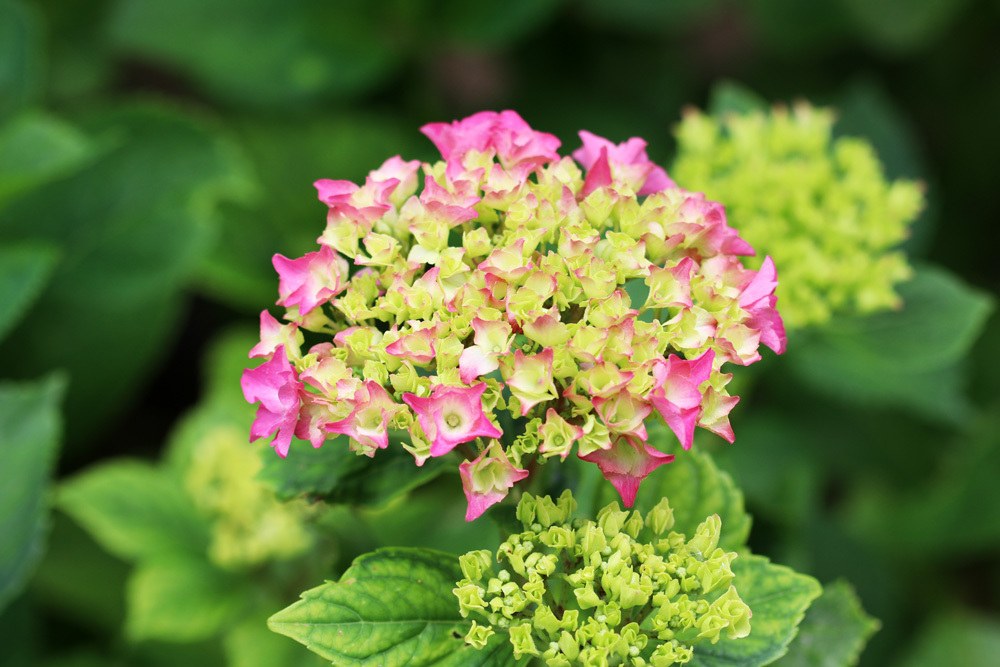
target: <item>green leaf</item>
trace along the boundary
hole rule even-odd
[[[203,555],[208,545],[208,527],[184,492],[180,480],[168,471],[143,462],[121,460],[89,469],[64,482],[58,494],[58,506],[87,529],[102,546],[110,552],[125,559],[138,559],[168,553],[185,552]]]
[[[267,626],[267,617],[255,614],[242,621],[226,634],[223,640],[228,667],[258,667],[262,665],[269,667],[305,667],[309,665],[327,665],[327,661],[280,636],[270,631]]]
[[[166,553],[140,562],[129,581],[127,590],[128,612],[125,634],[132,640],[159,639],[174,642],[188,642],[211,637],[240,614],[249,602],[249,590],[245,588],[246,579],[212,567],[204,558]]]
[[[848,16],[852,18],[859,33],[873,46],[891,53],[906,53],[919,49],[945,33],[968,6],[969,0],[882,0],[878,2],[867,2],[863,0],[840,0]]]
[[[750,636],[736,640],[724,638],[714,645],[699,645],[688,667],[756,667],[768,664],[785,654],[810,603],[820,595],[822,588],[814,578],[797,573],[786,567],[773,564],[762,556],[744,555],[734,563],[735,583],[740,595],[752,611]]]
[[[730,81],[723,81],[713,86],[708,106],[708,112],[714,116],[723,116],[729,113],[744,114],[756,111],[766,112],[770,109],[767,101],[749,88],[738,83]]]
[[[6,371],[18,378],[52,368],[66,368],[72,380],[67,401],[67,430],[77,442],[93,435],[103,420],[126,407],[139,380],[167,348],[166,343],[178,318],[182,290],[212,242],[219,201],[242,196],[248,186],[244,164],[234,146],[218,135],[216,130],[183,114],[150,105],[130,105],[97,114],[82,122],[84,129],[101,136],[108,149],[85,170],[21,197],[0,213],[0,244],[31,239],[59,247],[62,257],[49,285],[20,327],[4,343],[0,351],[8,361]],[[71,328],[72,344],[67,344],[67,326]]]
[[[43,77],[43,27],[35,9],[20,2],[9,0],[0,0],[0,120],[33,101],[40,91]]]
[[[916,644],[910,652],[907,658],[897,663],[901,667],[940,667],[946,665],[952,665],[964,667],[994,667],[1000,654],[1000,624],[993,618],[978,617],[967,614],[951,614],[940,616],[932,620],[929,625],[916,634]]]
[[[743,496],[728,474],[718,469],[710,456],[696,449],[680,451],[673,462],[658,469],[643,481],[636,498],[635,508],[645,514],[663,497],[667,497],[675,517],[675,530],[689,536],[693,535],[697,526],[712,514],[718,514],[722,521],[722,532],[719,546],[729,550],[741,549],[745,544],[750,531],[751,519],[745,510]],[[657,443],[674,437],[658,422],[647,426],[651,445],[665,451],[669,448]],[[600,488],[594,510],[606,504],[620,499],[609,483],[604,483]]]
[[[76,128],[49,115],[34,112],[21,115],[0,128],[0,208],[17,196],[33,188],[71,172],[94,153],[91,141]]]
[[[192,0],[177,0],[168,6],[153,0],[128,0],[117,3],[109,26],[111,41],[120,51],[136,54],[194,79],[207,93],[245,106],[290,108],[365,92],[390,72],[397,62],[398,45],[393,30],[387,28],[382,4],[353,0],[332,5],[321,0],[308,0],[291,4],[276,0],[219,0],[209,3]]]
[[[421,36],[424,40],[436,36],[449,42],[472,46],[478,50],[491,47],[508,47],[514,41],[532,31],[540,28],[551,19],[564,0],[509,0],[503,3],[475,2],[471,3],[464,0],[446,0],[435,7],[434,13],[425,14],[423,24],[426,28]]]
[[[788,652],[777,664],[781,667],[850,667],[856,664],[867,641],[880,627],[879,621],[866,614],[852,586],[844,581],[838,581],[824,587],[822,595],[811,605]]]
[[[20,591],[42,554],[48,523],[49,486],[60,438],[61,424],[59,406],[65,382],[58,377],[39,382],[19,384],[9,383],[0,384],[0,458],[4,462],[0,468],[0,543],[0,610]]]
[[[261,452],[264,466],[258,477],[272,487],[279,498],[287,500],[303,495],[319,496],[332,503],[344,503],[376,507],[384,505],[435,478],[449,468],[449,462],[440,458],[430,458],[419,468],[411,455],[401,449],[394,437],[388,449],[379,451],[371,458],[360,456],[350,450],[345,436],[339,436],[329,440],[321,448],[313,448],[306,443],[295,441],[286,459],[279,458],[270,447],[262,447]]]
[[[38,296],[51,274],[57,258],[56,252],[50,247],[34,244],[17,244],[0,248],[0,341],[17,324],[32,303]]]
[[[271,617],[269,627],[274,631],[292,638],[336,665],[375,666],[497,666],[515,664],[509,642],[503,637],[494,637],[487,649],[478,651],[466,646],[462,638],[471,622],[461,618],[452,589],[462,576],[456,556],[426,549],[386,548],[359,557],[337,582],[328,582],[302,594],[302,599]]]
[[[789,346],[788,361],[793,371],[805,382],[824,392],[864,405],[905,407],[942,419],[957,419],[952,410],[963,403],[958,391],[961,385],[958,363],[974,342],[993,308],[993,300],[987,295],[966,285],[953,275],[939,268],[926,266],[918,269],[914,278],[899,289],[905,304],[902,310],[858,318],[841,318]]]

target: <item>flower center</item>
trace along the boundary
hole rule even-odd
[[[446,425],[450,428],[454,429],[460,425],[462,421],[460,416],[455,413],[451,413],[446,415],[444,420]]]

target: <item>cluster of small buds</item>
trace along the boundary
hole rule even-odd
[[[771,255],[782,269],[783,280],[779,292],[784,320],[791,328],[825,323],[836,313],[865,313],[901,305],[894,286],[912,275],[903,253],[891,250],[907,237],[908,229],[924,205],[920,184],[905,180],[887,181],[871,144],[856,138],[833,138],[834,113],[801,103],[791,109],[777,108],[770,113],[730,114],[718,119],[691,110],[677,128],[678,156],[673,171],[686,185],[725,201],[731,218],[751,245]]]
[[[319,446],[332,434],[348,435],[352,449],[369,456],[388,446],[390,429],[401,432],[418,465],[459,448],[469,521],[503,498],[513,484],[529,474],[525,461],[577,455],[597,464],[630,506],[642,478],[674,457],[649,445],[644,421],[656,412],[687,449],[697,425],[733,441],[728,415],[739,399],[727,393],[723,363],[745,365],[758,361],[760,343],[780,353],[786,344],[782,321],[775,308],[776,272],[769,258],[758,271],[745,268],[738,257],[754,252],[726,222],[722,205],[677,187],[645,153],[645,142],[637,137],[618,145],[584,131],[573,157],[560,157],[555,136],[533,130],[515,112],[483,112],[453,123],[433,123],[422,128],[444,157],[433,165],[391,157],[360,185],[345,181],[318,180],[319,199],[330,209],[317,250],[297,259],[274,256],[285,323],[261,314],[261,342],[250,353],[267,361],[243,375],[246,400],[260,403],[250,440],[274,434],[273,447],[285,457],[293,435]],[[328,338],[304,350],[303,330]]]
[[[508,633],[516,658],[533,655],[550,667],[577,665],[625,665],[663,667],[690,662],[700,643],[716,643],[723,635],[735,640],[749,635],[751,610],[738,595],[731,566],[736,554],[717,547],[722,522],[716,514],[705,519],[691,539],[671,530],[675,519],[665,498],[643,518],[637,511],[623,511],[614,502],[599,512],[596,521],[572,519],[577,505],[568,490],[557,500],[523,494],[516,511],[525,531],[510,536],[494,555],[487,551],[473,551],[459,558],[463,576],[454,589],[463,617],[474,619],[465,639],[468,644],[481,649],[494,633]]]

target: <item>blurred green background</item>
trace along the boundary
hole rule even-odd
[[[994,664],[1000,649],[1000,321],[985,304],[1000,286],[994,243],[1000,210],[995,184],[1000,146],[1000,3],[995,0],[549,0],[465,1],[175,0],[0,0],[0,374],[16,397],[1,401],[0,424],[31,423],[47,450],[30,474],[58,479],[120,454],[156,458],[178,417],[200,400],[202,356],[213,340],[233,324],[253,329],[259,312],[277,297],[271,254],[299,255],[313,248],[325,217],[311,184],[318,178],[360,180],[387,157],[435,158],[418,126],[487,109],[515,108],[534,128],[557,134],[571,151],[582,127],[618,141],[637,135],[648,139],[651,158],[669,167],[675,144],[672,132],[685,106],[726,105],[735,81],[769,102],[809,101],[838,109],[837,134],[867,137],[890,175],[925,182],[928,204],[907,245],[912,261],[945,267],[957,287],[920,321],[949,317],[966,302],[977,313],[958,323],[942,366],[918,377],[902,371],[863,392],[837,382],[836,358],[817,353],[768,359],[734,421],[738,445],[716,453],[748,496],[754,550],[828,581],[846,577],[882,625],[861,662],[866,665]],[[120,650],[125,564],[106,556],[74,525],[57,513],[44,559],[40,536],[25,561],[41,568],[28,584],[3,577],[0,602],[11,599],[0,625],[0,650],[15,664],[71,664],[81,650],[127,655],[128,664],[176,664],[187,656],[152,644]],[[44,493],[19,497],[0,494],[4,530],[44,533]]]

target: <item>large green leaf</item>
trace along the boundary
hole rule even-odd
[[[841,318],[790,347],[788,358],[791,367],[802,380],[822,391],[864,405],[905,407],[944,420],[962,419],[965,413],[955,414],[955,410],[961,407],[959,363],[977,337],[993,307],[993,300],[987,295],[966,285],[953,275],[939,268],[920,267],[914,278],[900,287],[905,306],[898,312],[883,313],[861,318]]]
[[[641,512],[647,512],[663,497],[667,497],[675,517],[674,530],[690,536],[704,519],[711,514],[718,514],[723,522],[720,546],[728,550],[741,549],[745,544],[750,531],[751,519],[745,510],[743,496],[728,474],[719,470],[709,455],[694,449],[688,451],[680,451],[673,462],[658,469],[641,483],[634,507]],[[620,499],[610,484],[604,483],[600,488],[594,509]],[[657,423],[648,425],[650,442],[653,446],[674,436]],[[668,447],[658,445],[662,450]]]
[[[337,582],[328,582],[302,594],[302,599],[271,617],[269,624],[272,630],[290,637],[337,665],[376,666],[496,666],[515,664],[507,637],[495,637],[488,648],[480,651],[467,647],[462,639],[471,621],[462,619],[452,589],[462,576],[456,556],[425,549],[386,548],[359,557]]]
[[[4,338],[8,331],[20,320],[31,304],[38,296],[51,274],[58,255],[51,247],[35,244],[15,244],[0,249],[0,341]]]
[[[0,243],[33,239],[58,247],[63,255],[50,283],[31,312],[0,348],[8,373],[24,377],[52,368],[66,368],[72,377],[67,402],[67,430],[77,442],[93,435],[103,420],[126,407],[137,383],[165,351],[182,302],[180,292],[212,241],[218,202],[243,195],[249,184],[237,150],[209,126],[180,113],[149,105],[131,105],[90,117],[81,126],[111,146],[88,169],[25,195],[0,212]]]
[[[856,664],[867,640],[879,629],[880,622],[866,614],[852,586],[843,580],[823,587],[823,593],[810,607],[788,652],[777,664],[781,667],[850,667]]]
[[[92,143],[87,137],[74,127],[49,115],[34,112],[21,115],[0,127],[0,209],[16,196],[42,184],[71,172],[94,153]]]
[[[211,637],[227,624],[239,617],[250,601],[250,592],[246,579],[213,567],[204,558],[168,552],[140,562],[131,576],[127,589],[128,611],[126,635],[133,640],[159,639],[174,642],[188,642]]]
[[[198,514],[190,499],[184,494],[182,484],[171,472],[140,461],[119,460],[92,468],[64,482],[58,494],[59,507],[85,527],[103,547],[112,553],[126,559],[138,559],[173,552],[204,553],[208,545],[208,524]]]
[[[0,460],[4,461],[0,469],[0,596],[0,610],[18,593],[33,570],[43,550],[48,523],[49,485],[60,437],[61,423],[59,409],[64,383],[61,379],[50,379],[42,382],[20,384],[8,383],[0,385]]]
[[[277,0],[219,0],[207,3],[196,0],[179,0],[168,5],[150,0],[128,0],[118,3],[109,25],[112,42],[120,51],[137,55],[195,80],[209,94],[244,105],[263,106],[286,109],[335,97],[357,94],[367,90],[390,72],[397,61],[398,45],[381,4],[354,0],[332,4],[316,0],[288,3]]]
[[[309,665],[327,665],[326,661],[304,648],[272,632],[267,628],[267,615],[254,614],[241,621],[224,636],[224,645],[228,667],[259,667],[263,665],[270,667],[305,667]]]
[[[897,663],[898,667],[939,667],[947,665],[966,667],[995,667],[1000,651],[1000,625],[995,618],[978,617],[967,614],[943,613],[932,621],[916,635],[916,643],[911,648],[907,657]]]
[[[697,647],[689,667],[757,667],[768,664],[785,654],[806,611],[822,590],[818,582],[811,577],[797,573],[786,567],[773,564],[761,556],[744,555],[734,563],[735,583],[741,596],[752,611],[751,631],[748,637],[737,639],[722,638],[716,645],[705,644]]]

